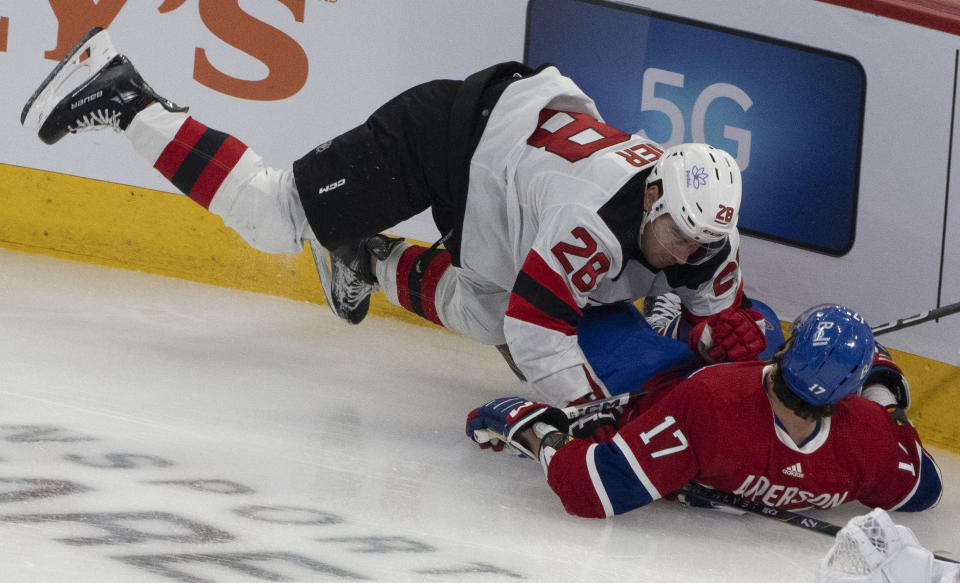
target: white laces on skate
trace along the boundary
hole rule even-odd
[[[118,132],[122,132],[120,125],[121,112],[104,109],[99,109],[87,114],[78,120],[76,124],[68,126],[68,130],[75,133],[111,128]]]
[[[336,265],[333,270],[334,286],[334,293],[337,298],[340,309],[345,312],[349,312],[357,308],[362,301],[370,295],[379,291],[379,285],[364,282],[349,265],[335,258],[331,258]]]

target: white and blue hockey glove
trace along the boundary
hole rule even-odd
[[[568,422],[566,414],[558,408],[517,397],[506,397],[493,400],[475,409],[468,414],[466,421],[466,434],[482,448],[500,451],[507,444],[524,456],[537,460],[537,452],[532,452],[529,447],[523,440],[517,439],[519,432],[537,422],[541,422],[552,427],[561,432],[567,432]]]
[[[893,360],[888,350],[877,341],[874,357],[873,365],[862,385],[861,396],[878,403],[885,407],[898,424],[910,424],[906,414],[910,407],[911,400],[908,382],[899,367]]]

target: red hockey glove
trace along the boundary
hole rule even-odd
[[[751,309],[737,309],[731,308],[703,319],[692,328],[689,337],[689,345],[694,354],[706,362],[711,363],[756,360],[761,352],[766,348],[765,321],[760,313]]]

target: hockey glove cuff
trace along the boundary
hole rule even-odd
[[[910,408],[911,401],[908,383],[901,370],[892,359],[886,348],[877,343],[872,367],[864,381],[861,395],[866,398],[879,403],[889,410],[898,409],[905,412]]]
[[[531,451],[526,443],[516,437],[520,432],[535,422],[540,422],[556,431],[567,432],[568,421],[565,413],[559,409],[551,406],[526,400],[519,397],[507,397],[493,400],[475,409],[468,414],[466,422],[466,434],[482,448],[489,448],[500,452],[505,442],[522,455],[534,459],[538,458],[537,453]]]

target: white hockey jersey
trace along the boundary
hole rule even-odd
[[[493,109],[471,162],[468,194],[462,230],[461,267],[511,293],[503,330],[515,361],[527,378],[552,403],[565,403],[592,392],[598,396],[606,393],[589,369],[577,343],[576,326],[585,305],[636,299],[672,290],[680,296],[686,309],[695,316],[708,316],[731,306],[739,297],[742,282],[738,259],[739,237],[735,233],[721,252],[700,265],[677,265],[660,270],[647,265],[639,252],[637,236],[643,215],[643,194],[646,176],[663,150],[647,138],[628,134],[604,124],[592,100],[554,67],[546,67],[535,75],[510,83]]]

